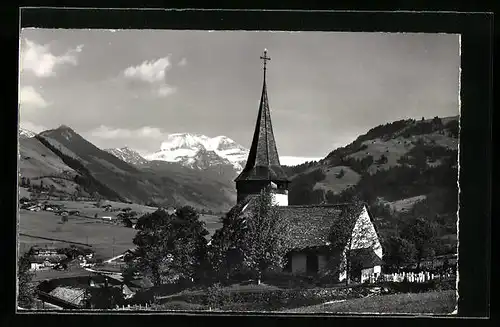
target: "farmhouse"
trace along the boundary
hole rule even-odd
[[[53,255],[33,255],[29,257],[30,266],[30,270],[33,271],[48,269],[55,267],[63,261],[67,259],[67,255],[62,255],[57,254]]]
[[[288,205],[288,189],[291,182],[280,163],[272,126],[266,84],[266,60],[270,59],[264,53],[264,79],[257,120],[251,146],[245,168],[235,180],[237,192],[237,205],[231,210],[238,210],[240,217],[247,218],[251,216],[252,211],[255,207],[255,199],[263,188],[271,186],[273,198],[281,219],[285,219],[291,243],[287,256],[288,265],[285,269],[295,274],[317,275],[332,274],[340,280],[345,279],[347,274],[344,266],[349,265],[349,279],[354,278],[359,279],[372,273],[379,274],[381,270],[382,256],[382,249],[374,223],[366,205],[361,203],[352,203],[329,205]],[[348,237],[343,237],[341,244],[332,245],[338,236],[332,228],[340,223],[348,233]]]

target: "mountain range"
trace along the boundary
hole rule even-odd
[[[132,149],[126,148],[101,150],[69,127],[64,126],[38,134],[19,129],[20,175],[29,179],[32,185],[43,183],[47,186],[52,185],[60,196],[78,193],[84,196],[99,196],[112,199],[142,203],[152,202],[163,205],[180,204],[221,212],[235,204],[236,197],[233,179],[244,165],[248,150],[225,136],[211,138],[203,135],[190,133],[172,134],[161,145],[159,151],[143,157]],[[423,199],[433,197],[444,203],[456,189],[456,159],[458,148],[458,117],[435,118],[428,120],[401,120],[374,127],[347,146],[336,149],[320,160],[313,160],[297,165],[284,167],[292,181],[289,192],[289,204],[331,203],[346,200],[354,193],[363,194],[373,207],[382,204],[398,208],[410,208]],[[451,204],[448,213],[457,211]],[[430,186],[423,185],[421,180],[426,180]]]
[[[212,138],[199,134],[181,133],[170,134],[167,139],[162,143],[159,151],[145,157],[149,160],[161,160],[171,162],[177,162],[187,167],[204,169],[208,166],[223,165],[232,165],[236,171],[241,171],[248,155],[248,150],[231,139],[225,136],[219,136]]]
[[[153,153],[142,156],[137,152],[127,147],[121,148],[104,149],[125,161],[134,165],[143,164],[148,161],[164,161],[174,163],[178,163],[183,166],[195,169],[206,169],[210,167],[222,167],[232,166],[236,175],[242,170],[248,156],[249,150],[226,136],[209,137],[201,134],[187,133],[177,133],[168,135],[167,139],[161,143],[160,149]],[[309,158],[293,156],[281,156],[280,160],[283,165],[292,166],[298,165],[308,161],[316,161],[322,158]]]
[[[129,164],[112,153],[100,149],[67,126],[63,125],[55,129],[44,131],[32,137],[27,137],[23,130],[23,136],[19,138],[19,165],[21,178],[29,179],[29,187],[44,186],[53,190],[54,196],[65,197],[77,194],[82,197],[99,197],[126,202],[147,203],[159,205],[190,205],[196,208],[220,211],[228,209],[235,202],[235,193],[233,184],[234,170],[229,173],[216,168],[203,170],[193,169],[178,164],[161,161],[143,161],[131,151],[124,151],[116,154],[136,158],[136,165]]]

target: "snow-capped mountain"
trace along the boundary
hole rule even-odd
[[[226,136],[219,136],[212,138],[201,134],[184,133],[170,134],[162,144],[159,151],[144,157],[148,160],[160,160],[170,162],[177,162],[185,166],[202,169],[212,166],[221,165],[232,165],[236,171],[241,171],[248,155],[248,150]]]
[[[231,164],[236,171],[240,172],[243,168],[248,157],[249,150],[237,143],[233,140],[225,136],[219,136],[211,138],[205,135],[189,133],[178,133],[174,134],[170,134],[162,144],[159,151],[143,157],[148,160],[158,160],[170,162],[175,162],[188,167],[202,169],[219,165]],[[317,161],[322,158],[311,158],[288,156],[281,156],[280,161],[281,165],[294,166],[309,161]]]
[[[19,127],[19,136],[22,137],[27,138],[31,138],[36,136],[36,133],[33,132]]]
[[[112,154],[116,157],[130,164],[135,165],[139,165],[147,163],[148,161],[137,152],[127,147],[124,147],[120,148],[113,148],[103,150],[105,151]]]

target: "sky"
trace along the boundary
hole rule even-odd
[[[375,126],[406,118],[414,119],[452,116],[459,115],[459,35],[450,34],[398,33],[223,31],[22,29],[20,36],[20,78],[19,82],[20,126],[34,132],[55,128],[63,124],[70,127],[100,148],[128,146],[144,155],[159,150],[161,142],[171,133],[196,133],[212,137],[224,135],[249,149],[256,120],[263,76],[261,55],[266,47],[271,58],[268,63],[267,84],[274,133],[280,156],[298,156],[312,158],[322,158],[337,147],[346,145]]]

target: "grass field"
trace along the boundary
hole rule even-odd
[[[314,190],[318,189],[322,189],[326,192],[331,191],[335,194],[340,193],[346,189],[357,184],[361,178],[360,175],[347,166],[337,166],[335,167],[327,167],[323,168],[323,173],[325,174],[325,178],[322,182],[317,182],[313,188]],[[344,171],[344,175],[340,178],[335,177],[342,170]]]
[[[454,311],[456,304],[456,293],[453,289],[449,291],[441,291],[422,293],[410,293],[386,295],[382,295],[327,304],[323,304],[299,308],[285,311],[292,313],[378,313],[421,314],[450,314]]]
[[[61,224],[61,217],[51,212],[43,211],[35,212],[24,210],[19,210],[19,233],[35,236],[56,239],[62,241],[52,241],[20,235],[19,240],[20,253],[28,251],[31,246],[37,245],[41,246],[48,245],[59,247],[66,247],[70,245],[63,241],[82,243],[91,245],[97,256],[104,259],[108,259],[134,247],[133,240],[136,233],[135,229],[107,223],[100,220],[85,217],[92,217],[97,213],[99,217],[106,216],[114,217],[120,212],[106,212],[102,209],[94,206],[95,202],[75,201],[57,201],[53,200],[48,203],[61,204],[68,210],[80,210],[80,216],[69,216],[67,223]],[[140,214],[155,212],[156,208],[133,204],[106,201],[105,204],[111,204],[113,208],[124,208],[129,207]],[[219,216],[203,215],[199,218],[206,223],[206,227],[211,236],[220,227]]]
[[[97,256],[105,259],[110,258],[115,254],[121,253],[134,246],[132,242],[136,230],[129,228],[104,223],[91,219],[70,216],[66,223],[61,224],[61,218],[50,212],[33,212],[24,210],[20,210],[19,219],[19,233],[81,243],[90,244],[95,252]],[[21,236],[19,241],[21,250],[28,247],[22,244],[38,245],[47,243],[52,244],[52,242],[28,237]],[[56,246],[61,246],[60,242],[54,242]]]
[[[421,195],[413,197],[404,199],[392,202],[388,202],[392,209],[399,212],[410,209],[417,203],[426,199],[426,195]]]

